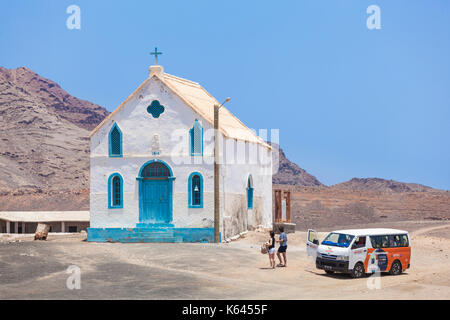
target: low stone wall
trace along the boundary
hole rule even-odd
[[[281,233],[280,229],[281,225],[284,229],[284,232],[287,233],[295,233],[296,225],[295,223],[279,222],[275,222],[273,228],[274,232],[277,234]]]

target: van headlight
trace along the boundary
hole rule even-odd
[[[317,252],[316,258],[317,257],[321,258],[322,256],[322,254]]]
[[[336,260],[341,261],[349,261],[349,256],[337,256]]]

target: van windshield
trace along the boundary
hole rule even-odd
[[[322,244],[331,246],[344,247],[348,247],[355,236],[351,235],[338,233],[331,232],[322,242]]]

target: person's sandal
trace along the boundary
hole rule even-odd
[[[282,264],[278,264],[277,267],[284,267],[284,265]]]

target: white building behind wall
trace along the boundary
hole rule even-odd
[[[214,104],[220,104],[197,83],[164,73],[162,66],[151,66],[148,78],[112,113],[91,133],[90,188],[90,209],[91,217],[88,241],[158,241],[158,237],[149,236],[151,231],[159,231],[163,228],[178,230],[178,241],[191,241],[212,240],[204,235],[205,230],[213,230],[214,216],[214,139],[213,120]],[[220,131],[222,151],[220,170],[220,205],[222,239],[230,237],[256,226],[272,227],[272,151],[270,146],[238,120],[230,111],[223,106],[220,110]],[[166,235],[166,241],[175,240]]]

